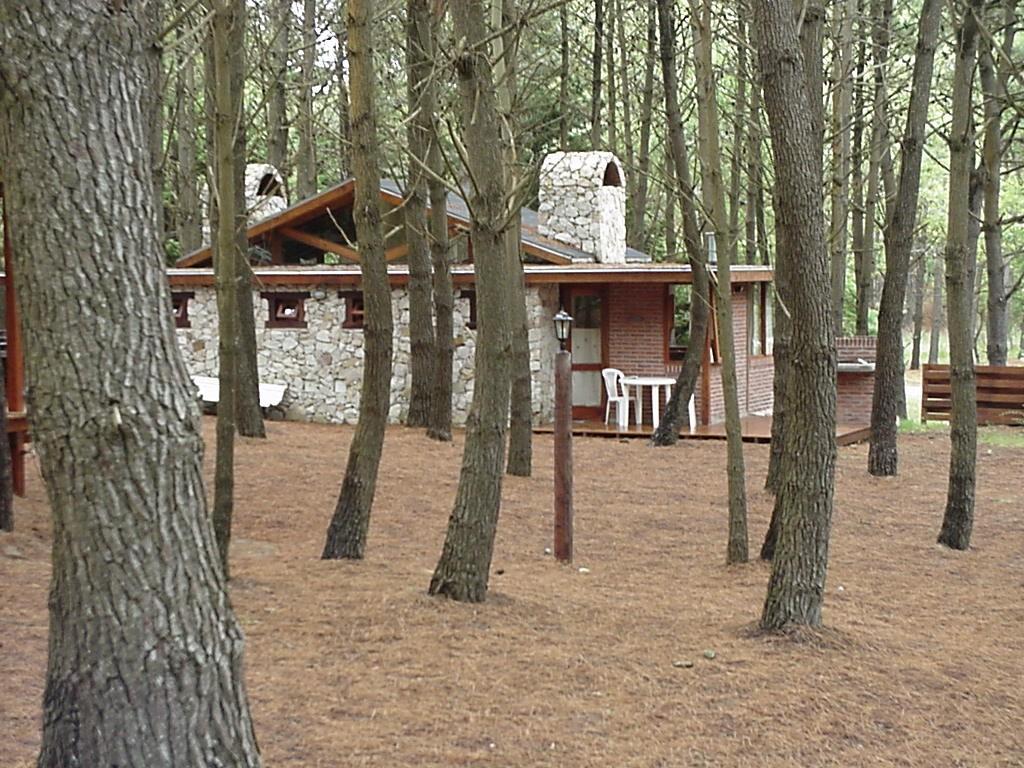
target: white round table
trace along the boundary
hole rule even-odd
[[[672,386],[677,382],[674,378],[662,376],[626,376],[622,380],[628,402],[629,396],[629,386],[637,386],[640,390],[639,394],[640,408],[637,417],[638,426],[642,424],[642,415],[643,391],[644,387],[649,387],[651,391],[653,428],[657,429],[660,422],[660,388],[665,386],[666,398],[666,403],[671,395]]]

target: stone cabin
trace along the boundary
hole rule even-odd
[[[557,348],[551,317],[563,306],[575,319],[572,337],[575,418],[603,420],[604,395],[600,369],[613,366],[628,374],[677,376],[683,353],[676,318],[687,314],[675,302],[685,300],[692,277],[688,264],[654,263],[649,256],[625,245],[625,175],[619,160],[609,152],[560,152],[547,156],[540,171],[539,210],[522,209],[522,251],[526,278],[535,423],[551,422],[553,411],[553,357]],[[363,352],[361,279],[352,210],[356,180],[350,180],[253,223],[249,229],[260,381],[288,385],[282,407],[286,418],[333,423],[353,422],[358,418]],[[769,292],[771,268],[738,264],[733,269],[734,324],[741,412],[748,414],[769,413],[772,406],[772,337]],[[183,257],[169,272],[180,345],[192,375],[217,376],[216,307],[209,247]],[[447,216],[453,241],[455,298],[454,421],[460,425],[466,419],[473,391],[475,336],[475,293],[468,210],[463,198],[449,194]],[[404,420],[410,387],[406,246],[402,190],[386,180],[380,189],[395,321],[391,421]],[[704,343],[704,361],[695,397],[698,421],[706,425],[724,419],[715,329]],[[650,402],[645,400],[645,422],[650,423]]]

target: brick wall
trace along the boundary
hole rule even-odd
[[[876,358],[876,337],[870,336],[850,336],[837,338],[836,343],[839,362],[856,362],[859,358],[869,362],[874,362]]]
[[[666,302],[667,285],[637,284],[612,284],[608,286],[609,339],[608,360],[610,367],[619,368],[627,374],[677,377],[680,367],[679,361],[665,362],[665,332],[668,306]],[[748,302],[746,285],[734,288],[733,321],[737,359],[738,392],[741,414],[770,411],[773,400],[772,388],[774,369],[772,356],[749,357],[747,353],[747,318]],[[720,364],[711,367],[710,382],[711,423],[724,420],[724,405],[722,401]],[[701,412],[701,387],[699,377],[696,388],[698,419]],[[644,421],[649,424],[651,418],[649,401],[644,399]]]
[[[837,422],[845,424],[870,424],[874,383],[874,373],[855,373],[839,372],[837,382],[837,407],[836,418]]]
[[[870,424],[874,384],[874,372],[841,372],[837,375],[837,422],[848,424]],[[839,363],[854,363],[860,360],[873,363],[876,359],[876,336],[850,336],[836,339],[838,358]]]
[[[732,303],[734,343],[736,353],[737,391],[741,414],[770,412],[773,404],[773,390],[774,362],[771,356],[749,356],[748,338],[749,334],[748,319],[749,302],[748,297],[749,285],[734,286]],[[710,423],[723,422],[725,417],[721,378],[721,364],[711,365],[710,385]],[[698,418],[701,411],[700,387],[698,382]]]

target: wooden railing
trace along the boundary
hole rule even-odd
[[[1024,367],[1010,366],[976,366],[976,397],[978,425],[1024,425]],[[951,401],[950,372],[948,365],[924,365],[923,370],[922,404],[921,413],[922,421],[948,421],[950,417]]]

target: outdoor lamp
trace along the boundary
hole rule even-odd
[[[561,349],[564,351],[566,347],[566,343],[569,339],[571,327],[573,319],[564,309],[560,309],[553,319],[555,331],[555,335],[560,344]]]

